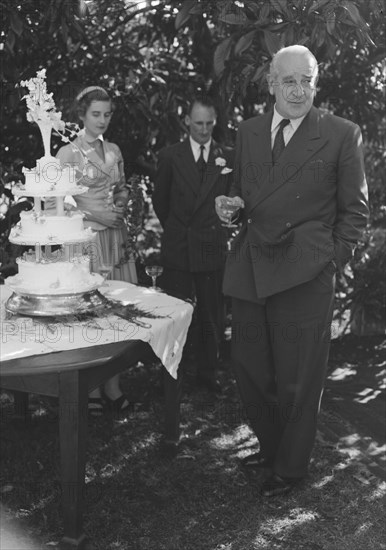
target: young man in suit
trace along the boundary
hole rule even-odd
[[[216,375],[222,326],[223,305],[221,290],[227,243],[227,231],[222,225],[215,211],[214,200],[217,195],[229,192],[232,161],[232,151],[220,145],[213,140],[212,135],[217,116],[215,105],[211,99],[204,95],[199,95],[192,100],[185,118],[185,122],[189,135],[186,139],[160,151],[153,195],[153,206],[163,228],[161,247],[161,255],[164,271],[161,285],[167,292],[195,300],[198,326],[197,359],[197,383],[211,392],[216,392],[220,390]]]
[[[269,91],[276,98],[273,112],[244,121],[239,127],[236,146],[234,181],[229,195],[243,201],[243,224],[228,256],[224,278],[224,293],[232,297],[232,354],[239,390],[252,427],[259,441],[260,451],[245,458],[244,466],[252,468],[269,468],[270,474],[262,486],[262,495],[270,496],[288,493],[306,474],[316,433],[316,423],[327,367],[335,284],[335,272],[342,269],[352,256],[355,245],[366,223],[368,210],[360,127],[349,121],[321,111],[313,106],[318,76],[318,64],[312,53],[303,46],[296,45],[281,49],[273,58],[268,77]],[[228,219],[221,203],[225,197],[217,197],[216,210],[221,220]]]

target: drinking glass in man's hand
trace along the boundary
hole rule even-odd
[[[224,227],[233,228],[238,226],[234,223],[235,215],[240,209],[244,207],[244,202],[239,196],[233,197],[220,196],[216,198],[216,211],[222,222]]]

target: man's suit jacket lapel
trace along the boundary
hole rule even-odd
[[[264,200],[269,196],[276,192],[285,184],[290,181],[294,181],[297,176],[296,174],[303,169],[305,165],[315,153],[323,147],[328,139],[320,137],[319,118],[319,113],[317,109],[312,107],[309,113],[305,118],[285,148],[276,166],[270,168],[268,163],[272,162],[271,141],[271,127],[272,115],[265,120],[258,138],[264,137],[262,147],[264,161],[263,178],[255,197],[251,203],[253,208]],[[266,148],[268,143],[269,151]],[[262,154],[258,155],[261,159]]]
[[[189,138],[182,142],[180,147],[176,155],[176,162],[179,166],[181,171],[184,175],[187,183],[190,187],[194,195],[197,196],[199,192],[199,173],[190,144]]]
[[[204,203],[213,186],[214,186],[217,180],[221,173],[222,167],[215,165],[215,156],[214,151],[219,148],[218,144],[212,139],[208,158],[206,171],[204,177],[204,181],[201,183],[194,210],[195,211]]]
[[[258,123],[250,132],[242,147],[247,149],[241,157],[241,165],[235,168],[247,185],[250,205],[256,203],[259,199],[262,190],[269,181],[269,172],[271,164],[271,124],[273,113],[270,113],[258,119]]]

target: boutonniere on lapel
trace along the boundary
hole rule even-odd
[[[233,171],[233,169],[226,166],[226,159],[220,156],[219,155],[223,152],[220,150],[216,150],[214,151],[215,157],[215,165],[221,167],[222,167],[221,174],[225,175]]]

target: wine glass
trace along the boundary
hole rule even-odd
[[[151,265],[145,267],[145,271],[148,276],[152,278],[152,285],[153,289],[157,289],[156,282],[157,278],[163,273],[163,267],[158,265]]]
[[[234,215],[242,206],[239,201],[229,197],[223,197],[220,204],[224,215],[228,216],[228,222],[220,224],[225,227],[232,228],[238,227],[236,224],[232,223],[232,219]]]
[[[106,282],[112,272],[113,266],[109,264],[101,264],[98,269],[98,272],[102,275],[103,279],[103,285],[101,286],[107,286],[107,284]]]

